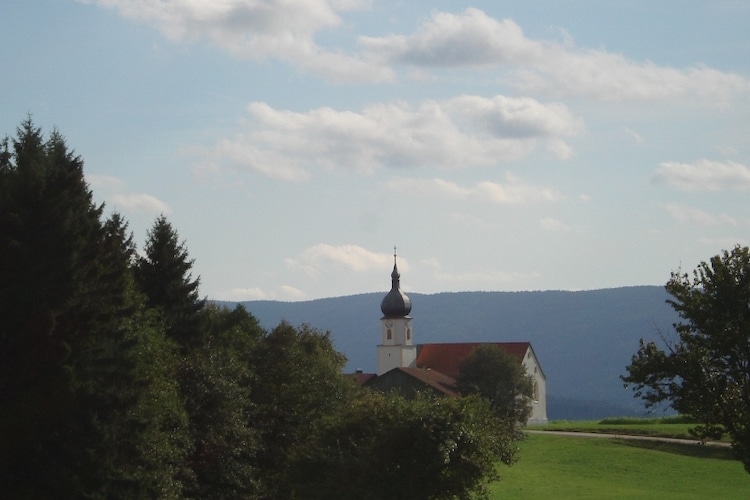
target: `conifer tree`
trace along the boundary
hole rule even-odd
[[[193,280],[190,274],[194,261],[188,258],[188,253],[184,243],[179,241],[179,235],[163,214],[154,223],[148,233],[144,255],[137,260],[137,283],[146,296],[149,307],[159,310],[164,319],[168,335],[182,346],[197,334],[198,312],[205,306],[205,300],[200,300],[198,293],[200,278]]]
[[[176,377],[179,366],[174,345],[167,337],[159,318],[146,307],[144,295],[136,289],[134,278],[135,247],[132,236],[127,231],[127,223],[116,212],[104,224],[105,237],[100,258],[105,278],[110,285],[100,310],[104,312],[107,303],[116,307],[113,316],[118,318],[117,323],[101,333],[101,338],[115,341],[116,355],[112,356],[111,363],[122,367],[120,383],[111,385],[125,404],[110,422],[111,429],[118,429],[116,476],[109,478],[108,496],[112,497],[114,491],[123,498],[182,498],[185,486],[192,480],[192,473],[186,461],[191,449],[187,414],[182,403]],[[114,326],[120,331],[121,336],[111,331]]]
[[[175,389],[169,390],[166,351],[159,342],[160,331],[140,312],[142,300],[135,291],[130,263],[134,249],[119,215],[101,224],[102,206],[97,206],[85,181],[82,160],[69,151],[62,136],[54,130],[46,141],[29,117],[18,129],[16,139],[4,141],[0,158],[0,436],[0,490],[10,498],[54,498],[179,497],[182,486],[176,464],[180,463],[179,422],[181,410]],[[158,418],[144,417],[147,401],[156,401]],[[159,382],[164,385],[159,398],[145,392]],[[148,368],[159,373],[144,371],[143,359],[151,363]]]
[[[81,159],[69,151],[61,135],[54,130],[47,141],[29,117],[18,129],[16,138],[4,142],[0,175],[0,364],[0,409],[3,435],[9,438],[2,443],[2,470],[11,492],[16,486],[44,492],[48,490],[76,491],[89,487],[87,474],[78,468],[83,459],[70,440],[77,431],[69,426],[80,406],[76,386],[83,387],[83,376],[76,370],[75,357],[91,351],[85,331],[90,316],[86,310],[86,298],[95,292],[96,256],[102,235],[100,221],[101,207],[96,207],[84,179]]]

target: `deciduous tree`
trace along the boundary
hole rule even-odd
[[[533,379],[527,374],[523,365],[515,358],[496,345],[488,344],[481,344],[475,348],[467,358],[462,362],[457,379],[457,386],[461,395],[478,394],[489,400],[493,411],[509,430],[526,423],[531,413],[531,399],[533,395]]]
[[[346,358],[334,349],[329,334],[306,325],[296,328],[286,322],[282,322],[261,339],[251,358],[255,377],[249,396],[255,405],[252,421],[260,436],[260,448],[255,462],[262,474],[264,490],[261,498],[287,498],[289,494],[289,484],[286,478],[290,464],[307,446],[321,422],[337,412],[348,403],[354,384],[341,373]]]
[[[510,454],[511,439],[498,431],[496,420],[487,400],[476,396],[461,398],[431,398],[424,395],[408,400],[398,395],[364,391],[336,415],[327,419],[306,453],[297,457],[291,468],[291,485],[296,498],[317,499],[340,498],[358,498],[376,500],[421,499],[466,499],[484,495],[487,482],[497,479],[497,462]]]
[[[675,337],[664,339],[662,346],[641,339],[639,348],[622,378],[626,386],[632,387],[636,396],[644,399],[648,408],[665,402],[679,412],[696,418],[700,423],[693,432],[702,438],[718,436],[726,432],[730,436],[734,451],[750,473],[750,250],[746,247],[737,246],[730,251],[725,251],[700,264],[692,273],[673,272],[665,288],[672,297],[667,301],[679,315],[681,320],[674,325]]]
[[[256,404],[251,398],[251,390],[257,380],[252,360],[254,352],[264,333],[256,319],[240,305],[231,311],[209,304],[201,311],[200,332],[183,359],[179,377],[189,418],[193,448],[188,460],[195,477],[186,492],[186,496],[200,499],[257,498],[261,489],[262,478],[256,464],[260,446],[260,432],[253,417]]]

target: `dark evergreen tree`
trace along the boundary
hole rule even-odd
[[[199,279],[193,280],[190,274],[194,261],[188,258],[188,253],[184,243],[179,241],[178,233],[167,220],[162,214],[154,223],[148,234],[145,249],[145,255],[137,260],[137,283],[146,296],[149,307],[159,310],[164,319],[168,335],[183,346],[197,334],[198,322],[198,312],[205,306],[205,300],[201,300],[198,295]]]
[[[85,301],[98,291],[96,257],[103,234],[100,222],[101,207],[96,207],[84,179],[81,159],[68,151],[61,135],[54,131],[46,142],[30,118],[20,125],[10,150],[6,139],[0,170],[0,336],[2,343],[0,366],[0,383],[3,436],[3,474],[13,491],[27,492],[76,491],[92,487],[88,470],[96,474],[96,467],[70,442],[77,430],[70,427],[81,403],[76,389],[81,386],[81,373],[76,371],[76,356],[91,351],[84,329],[93,316]]]
[[[112,316],[118,318],[115,328],[121,332],[121,338],[113,333],[113,326],[101,332],[100,339],[114,339],[117,350],[107,364],[110,370],[119,363],[130,369],[119,383],[109,385],[126,404],[120,408],[111,405],[113,429],[121,430],[116,437],[118,477],[112,477],[109,484],[107,496],[126,498],[182,498],[185,484],[189,484],[193,476],[186,460],[191,448],[187,414],[181,400],[177,378],[179,366],[174,344],[167,338],[158,316],[145,307],[145,297],[136,289],[133,275],[135,254],[135,246],[126,224],[118,213],[104,223],[105,237],[100,260],[103,264],[104,278],[110,286],[106,290],[111,297],[99,296],[105,299],[100,312],[106,312],[104,304],[115,304],[119,309]],[[103,389],[97,388],[97,397],[101,398]]]
[[[0,424],[0,491],[10,498],[55,498],[178,497],[182,486],[176,473],[148,455],[144,431],[154,426],[134,417],[145,400],[142,388],[155,379],[139,370],[141,358],[136,354],[159,335],[158,329],[148,342],[140,342],[146,324],[137,313],[140,298],[135,294],[129,261],[133,251],[119,215],[101,224],[102,207],[95,205],[83,175],[83,161],[69,151],[62,136],[54,131],[46,141],[29,118],[21,125],[14,140],[5,140],[0,158]],[[159,458],[172,454],[179,461],[179,445],[166,452],[160,447]],[[158,431],[161,437],[175,431],[174,427]],[[155,425],[164,424],[165,418],[158,418]]]

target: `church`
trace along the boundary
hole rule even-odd
[[[395,389],[408,397],[426,391],[449,397],[459,397],[456,382],[460,365],[480,343],[476,342],[418,344],[414,342],[413,319],[410,315],[412,306],[409,297],[400,289],[400,276],[394,251],[394,266],[391,275],[391,289],[381,302],[381,340],[377,347],[377,374],[358,373],[357,378],[361,385],[384,391]],[[531,415],[527,424],[546,424],[546,378],[530,342],[493,342],[520,363],[532,378],[534,390]]]

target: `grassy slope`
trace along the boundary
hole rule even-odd
[[[521,445],[521,460],[513,466],[501,468],[502,481],[491,485],[492,498],[540,499],[545,498],[606,498],[629,499],[656,498],[661,499],[712,498],[747,498],[750,493],[750,474],[746,473],[739,462],[728,459],[728,450],[688,445],[670,445],[595,438],[575,438],[555,436],[531,435]]]

